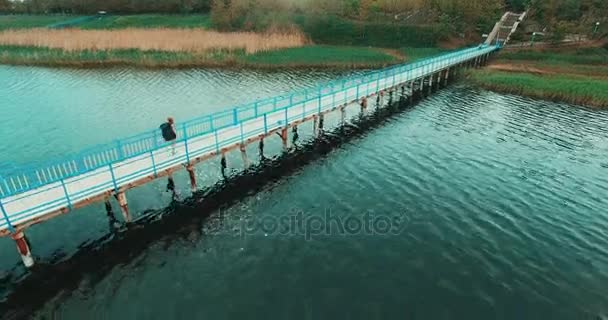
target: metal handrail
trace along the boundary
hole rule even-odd
[[[499,48],[482,45],[447,53],[440,54],[411,63],[391,67],[357,76],[353,76],[319,84],[315,87],[302,89],[286,94],[258,100],[235,108],[191,119],[180,124],[177,129],[177,138],[176,143],[185,142],[189,139],[212,133],[230,127],[236,126],[250,120],[264,117],[269,113],[284,109],[287,115],[289,109],[300,105],[304,102],[320,98],[363,84],[382,79],[410,70],[422,68],[424,74],[439,64],[446,67],[450,66],[454,61],[482,48]],[[167,146],[160,134],[160,130],[156,129],[109,143],[88,148],[78,153],[32,165],[21,166],[11,170],[0,171],[0,199],[30,191],[45,185],[56,183],[123,161],[146,154]]]

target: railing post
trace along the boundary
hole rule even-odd
[[[124,153],[123,155],[122,145],[120,140],[116,140],[116,145],[118,152],[118,159],[116,160],[120,160],[124,159]]]
[[[187,128],[185,124],[183,124],[183,130],[185,149],[186,154],[186,158],[188,165],[190,162],[190,158],[189,154],[188,141]],[[235,108],[234,110],[236,110]]]
[[[257,118],[258,116],[258,101],[256,100],[254,104],[254,114],[255,116],[253,117]]]
[[[240,125],[240,132],[241,144],[245,143],[244,142],[243,124],[242,122]]]
[[[153,149],[152,151],[151,149],[150,154],[152,163],[153,171],[155,177],[158,177],[156,165],[154,157]]]
[[[219,145],[219,141],[217,129],[215,132],[214,130],[215,143],[216,149],[216,153],[219,154],[220,150]]]
[[[64,180],[62,178],[61,182],[64,193],[67,201],[68,207],[71,212],[72,208],[72,203]]]
[[[118,192],[118,187],[116,179],[112,165],[112,163],[110,163],[109,166],[112,180],[115,192]]]
[[[3,216],[6,221],[7,225],[8,228],[11,233],[15,233],[15,229],[10,220],[7,213],[1,200],[0,201],[0,211],[2,212]]]
[[[264,122],[264,129],[265,135],[268,134],[267,118],[267,116],[266,112],[263,116]]]
[[[238,122],[238,116],[237,112],[238,112],[236,108],[234,108],[233,111],[233,123],[235,126]]]
[[[318,95],[318,110],[319,114],[321,112],[322,96],[322,92],[321,88],[319,88]]]

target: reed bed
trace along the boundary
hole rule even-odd
[[[608,108],[608,81],[605,80],[573,75],[565,75],[555,76],[493,71],[483,71],[471,72],[469,75],[473,82],[484,88],[505,93],[523,95],[536,98],[604,108]]]
[[[91,30],[69,29],[57,30],[43,29],[9,30],[0,32],[0,45],[61,49],[68,52],[105,50],[138,49],[144,51],[189,52],[199,53],[216,50],[226,50],[230,51],[243,50],[248,54],[266,51],[304,46],[308,41],[302,33],[294,31],[287,33],[269,33],[237,32],[227,33],[197,29],[133,29],[119,30]]]
[[[385,52],[384,50],[364,47],[348,47],[320,46],[316,45],[265,51],[247,55],[243,50],[215,50],[198,53],[193,52],[147,51],[136,49],[91,50],[69,51],[53,48],[0,45],[0,64],[60,67],[97,68],[116,66],[128,66],[146,68],[181,68],[206,67],[272,69],[281,68],[330,68],[334,69],[371,68],[377,68],[404,61]]]

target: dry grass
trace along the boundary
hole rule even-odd
[[[249,54],[264,51],[304,46],[307,42],[306,37],[300,32],[262,34],[249,32],[224,33],[199,29],[158,29],[92,30],[67,29],[61,30],[40,29],[18,30],[11,30],[0,32],[0,44],[21,46],[54,48],[69,51],[100,50],[132,49],[177,52],[202,52],[219,49],[226,50],[243,50]]]

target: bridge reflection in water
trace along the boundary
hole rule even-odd
[[[0,236],[11,236],[16,242],[18,250],[26,267],[32,267],[34,262],[23,230],[33,225],[98,201],[105,201],[108,212],[112,211],[110,197],[116,197],[125,221],[130,223],[131,219],[125,191],[161,177],[168,176],[169,184],[173,184],[172,173],[185,168],[189,173],[192,192],[198,190],[194,165],[219,155],[225,165],[225,153],[235,149],[240,149],[245,169],[249,166],[246,145],[259,141],[262,146],[264,139],[276,134],[280,136],[285,152],[289,147],[289,130],[308,121],[312,122],[314,136],[318,137],[323,129],[324,117],[327,113],[336,111],[341,113],[341,122],[346,122],[346,107],[360,107],[363,114],[367,107],[367,99],[402,89],[412,100],[414,95],[428,91],[441,84],[446,84],[457,69],[464,67],[477,67],[485,64],[492,53],[498,50],[499,46],[482,45],[445,54],[408,64],[393,67],[352,78],[347,78],[324,84],[314,89],[307,89],[255,102],[229,110],[187,121],[177,126],[177,139],[173,147],[163,140],[159,130],[155,130],[109,144],[96,147],[78,154],[50,161],[46,165],[16,168],[0,176]]]

